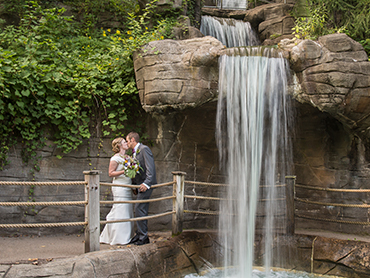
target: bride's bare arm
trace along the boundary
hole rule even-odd
[[[110,177],[114,177],[119,176],[123,174],[124,174],[124,170],[118,171],[116,171],[117,167],[118,167],[118,163],[115,161],[110,161],[109,168],[109,172],[108,172]]]

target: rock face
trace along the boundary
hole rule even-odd
[[[205,37],[181,41],[168,40],[151,42],[134,54],[134,62],[137,85],[142,105],[145,111],[150,112],[159,112],[175,110],[181,110],[186,108],[199,106],[217,97],[218,70],[217,66],[218,60],[218,52],[225,47],[216,39],[211,37]]]
[[[253,27],[258,31],[260,40],[263,45],[273,45],[285,38],[292,38],[292,29],[295,25],[293,17],[289,14],[293,7],[293,5],[287,4],[266,4],[247,11],[244,20],[250,22]]]
[[[345,126],[356,133],[362,138],[369,138],[370,134],[368,130],[370,123],[370,64],[366,53],[361,45],[344,34],[335,34],[322,37],[316,42],[309,40],[302,41],[296,46],[292,48],[290,62],[292,68],[297,75],[302,90],[294,96],[301,103],[309,103],[313,105],[321,111],[328,113],[341,122]]]
[[[294,97],[296,101],[296,134],[294,150],[295,155],[294,160],[298,184],[307,185],[320,188],[357,189],[369,189],[368,182],[370,178],[369,163],[369,137],[368,130],[369,126],[370,68],[370,63],[363,47],[344,34],[335,34],[322,37],[317,41],[304,40],[289,45],[289,41],[280,44],[283,49],[288,50],[290,57],[290,64],[297,77],[296,86]],[[368,223],[368,210],[352,207],[346,208],[328,205],[324,206],[314,206],[299,202],[296,205],[297,212],[302,218],[297,218],[298,227],[313,227],[351,233],[366,233],[367,227],[360,223]],[[297,197],[306,200],[327,203],[343,203],[354,204],[367,203],[366,193],[340,193],[308,190],[297,188]],[[348,220],[358,224],[346,224]],[[324,219],[343,222],[328,222]]]
[[[291,85],[296,113],[296,124],[294,148],[295,175],[299,184],[327,188],[368,188],[367,182],[370,178],[370,172],[368,168],[369,151],[367,130],[369,126],[368,118],[369,110],[369,62],[366,53],[360,45],[344,34],[336,34],[322,37],[316,42],[308,40],[303,41],[283,40],[279,45],[288,59],[297,81]],[[217,156],[217,148],[213,139],[204,142],[203,138],[213,138],[215,130],[215,122],[206,120],[203,124],[186,122],[189,126],[186,136],[179,124],[174,122],[174,117],[183,120],[195,113],[199,119],[204,119],[198,113],[203,110],[211,120],[216,118],[216,103],[210,100],[217,98],[217,90],[212,91],[212,97],[208,93],[204,98],[197,94],[197,101],[180,103],[177,97],[174,101],[167,97],[167,87],[160,97],[160,92],[155,92],[157,102],[151,102],[152,106],[148,107],[147,95],[147,87],[140,85],[142,101],[147,111],[161,113],[161,116],[153,116],[153,126],[162,127],[157,130],[152,130],[157,143],[170,151],[160,163],[166,166],[169,161],[182,160],[182,164],[178,164],[182,171],[189,172],[182,155],[188,142],[193,142],[207,150],[207,156],[197,156],[197,160],[208,161],[207,157]],[[325,206],[314,208],[304,204],[297,203],[297,213],[312,220],[297,219],[297,227],[314,227],[345,232],[365,233],[364,226],[313,220],[320,216],[336,220],[360,222],[367,222],[368,214],[366,209]],[[348,203],[366,202],[366,194],[362,193],[346,195],[307,191],[297,188],[297,196],[303,199],[313,199],[326,203],[342,203],[344,197]],[[206,67],[208,71],[202,71],[206,75],[196,77],[203,80],[209,78],[208,72],[217,76],[217,63],[213,62]],[[172,136],[171,122],[177,126],[175,130],[181,130],[181,137]],[[162,113],[164,102],[166,107],[174,110],[173,114]],[[169,147],[171,140],[179,149],[177,154]],[[201,131],[201,137],[194,139],[194,130]],[[161,73],[157,73],[154,78],[158,84]],[[154,63],[158,70],[162,70],[157,59]],[[163,78],[171,86],[167,76],[177,75],[172,73]],[[219,48],[219,54],[225,53],[225,48]],[[173,82],[174,88],[178,87],[177,83]],[[188,41],[181,41],[184,46]],[[158,42],[158,44],[165,44],[168,42]],[[153,63],[150,59],[149,68]],[[189,98],[196,94],[190,93]],[[207,105],[201,104],[208,100]],[[213,82],[214,89],[217,83]],[[203,38],[196,41],[206,40]],[[166,59],[165,64],[169,63]]]

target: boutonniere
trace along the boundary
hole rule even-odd
[[[140,153],[140,149],[137,149],[135,152],[135,148],[133,151],[133,154],[137,153],[136,154],[136,155]]]

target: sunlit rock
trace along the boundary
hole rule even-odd
[[[218,59],[219,51],[224,48],[221,42],[212,37],[205,37],[180,41],[171,40],[153,41],[146,45],[134,55],[134,62],[137,85],[142,106],[148,112],[159,112],[175,110],[181,110],[190,107],[195,107],[217,98],[218,70]]]

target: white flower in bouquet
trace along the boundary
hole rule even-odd
[[[125,159],[123,163],[125,174],[126,176],[130,178],[134,178],[141,168],[140,165],[139,161],[137,159],[127,155],[124,157]]]

